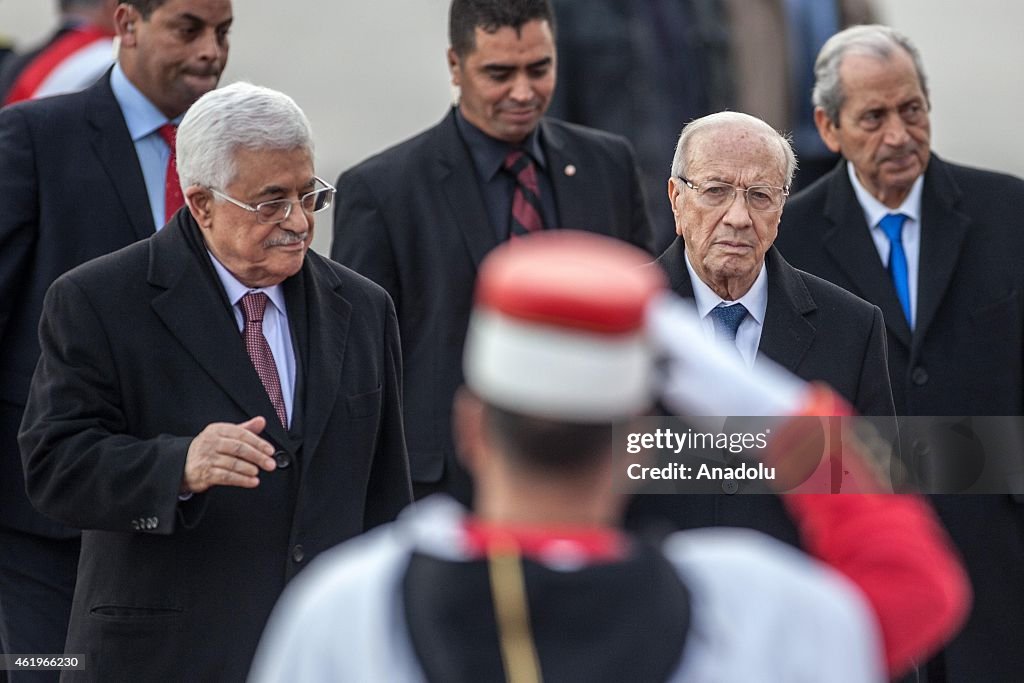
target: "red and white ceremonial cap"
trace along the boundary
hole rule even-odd
[[[579,231],[557,230],[521,237],[498,247],[484,261],[480,270],[464,356],[464,373],[468,387],[490,404],[521,414],[579,422],[599,422],[639,413],[651,404],[653,384],[653,354],[646,337],[644,322],[648,304],[665,286],[665,277],[645,252],[612,238]]]

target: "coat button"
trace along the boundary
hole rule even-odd
[[[924,456],[928,454],[930,450],[926,442],[922,439],[915,439],[912,444],[912,448],[914,455],[919,456]]]
[[[911,374],[911,379],[914,384],[918,386],[924,386],[929,380],[929,375],[925,368],[919,366],[914,368]]]
[[[300,544],[298,544],[293,547],[292,552],[292,558],[295,563],[301,563],[305,557],[304,552],[303,546]]]
[[[289,452],[282,450],[278,450],[273,455],[277,468],[284,469],[288,468],[292,462],[291,454]]]
[[[739,487],[737,481],[727,480],[722,483],[722,488],[723,492],[729,495],[733,495],[737,492]]]

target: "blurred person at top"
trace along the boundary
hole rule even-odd
[[[80,90],[92,84],[114,63],[114,13],[119,0],[60,0],[58,4],[59,20],[57,29],[41,44],[4,62],[0,75],[0,102],[4,105],[35,98]]]

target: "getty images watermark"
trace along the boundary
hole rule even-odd
[[[615,429],[615,488],[633,493],[707,493],[754,494],[791,492],[841,493],[859,490],[851,478],[849,465],[853,457],[865,461],[884,491],[935,493],[1009,493],[1024,502],[1024,417],[800,417],[703,417],[687,420],[665,417],[640,418]]]

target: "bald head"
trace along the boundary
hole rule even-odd
[[[668,196],[675,218],[677,234],[684,240],[688,260],[697,276],[724,300],[736,300],[748,291],[761,271],[765,256],[775,239],[785,199],[796,165],[795,155],[787,138],[759,118],[736,112],[721,112],[697,119],[686,126],[679,139],[668,184]]]
[[[755,138],[772,147],[777,147],[780,170],[785,188],[790,185],[797,166],[796,158],[790,140],[761,119],[741,112],[723,111],[696,119],[685,126],[679,138],[672,163],[671,174],[675,177],[688,177],[688,169],[693,163],[692,153],[697,140],[713,134],[726,140],[733,138],[736,144],[745,145]]]

